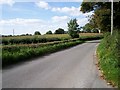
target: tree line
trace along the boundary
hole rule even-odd
[[[89,16],[89,23],[88,23],[82,28],[86,28],[89,32],[90,28],[91,30],[94,29],[102,30],[100,31],[104,33],[107,32],[111,32],[111,19],[112,21],[111,16],[111,2],[82,2],[80,11],[84,12],[82,13],[87,13],[92,11],[95,13],[91,16]],[[120,2],[113,2],[113,13],[112,11],[113,15],[113,25],[115,31],[117,29],[120,28],[120,22],[119,24],[120,17],[119,19],[120,15]]]

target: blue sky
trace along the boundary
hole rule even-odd
[[[44,34],[49,30],[51,30],[53,33],[56,29],[60,28],[64,28],[63,29],[67,30],[67,21],[68,23],[70,19],[77,18],[78,21],[77,21],[80,26],[84,26],[88,21],[89,20],[85,17],[92,14],[90,11],[90,13],[82,14],[84,13],[80,12],[80,8],[81,2],[47,2],[39,0],[35,2],[16,2],[12,0],[2,0],[0,3],[0,8],[2,5],[2,17],[0,20],[0,29],[3,35],[12,35],[14,28],[15,34],[15,35],[19,35],[28,33],[30,34],[34,34],[35,31],[39,31],[43,34]]]

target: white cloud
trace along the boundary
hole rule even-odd
[[[52,10],[53,12],[57,12],[64,13],[68,14],[72,16],[78,16],[82,14],[80,11],[80,7],[77,8],[73,6],[71,7],[61,7],[63,8],[57,7],[53,7]]]
[[[41,8],[46,9],[50,9],[50,7],[48,3],[43,1],[38,1],[40,2],[36,2],[36,5]]]
[[[38,19],[27,19],[18,18],[14,19],[2,20],[0,21],[0,25],[32,25],[39,24],[43,23],[43,21]]]
[[[11,6],[16,2],[14,0],[0,0],[0,4],[7,4]]]
[[[52,21],[55,22],[66,22],[71,19],[69,18],[71,17],[65,16],[54,16],[53,18],[52,16]]]
[[[48,9],[54,12],[58,12],[67,14],[73,16],[78,16],[82,14],[80,11],[80,8],[82,7],[73,7],[75,6],[69,7],[54,7],[50,6],[47,2],[44,1],[40,1],[36,3],[37,6],[44,9]]]

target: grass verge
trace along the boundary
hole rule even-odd
[[[110,35],[110,33],[107,33],[104,37],[104,39],[103,39],[98,47],[97,52],[99,60],[99,64],[100,68],[103,72],[104,78],[108,81],[106,82],[113,84],[111,85],[120,87],[120,62],[119,64],[120,60],[120,41],[119,43],[120,37],[120,31],[115,30],[117,31],[112,34],[114,35]]]

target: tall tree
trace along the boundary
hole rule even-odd
[[[120,1],[118,2],[114,2],[113,5],[113,24],[115,28],[120,28]]]
[[[79,37],[78,30],[79,24],[78,26],[77,19],[71,19],[68,24],[68,31],[69,35],[73,38],[78,38]]]
[[[82,6],[81,9],[82,12],[85,13],[92,11],[94,11],[94,14],[92,15],[89,23],[90,23],[91,25],[92,23],[95,28],[99,28],[102,32],[106,32],[109,31],[110,33],[111,29],[110,26],[111,28],[111,3],[109,2],[84,2],[80,5]]]

